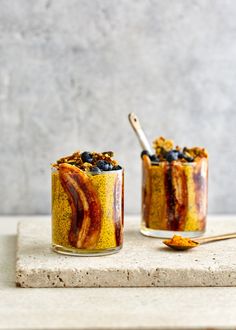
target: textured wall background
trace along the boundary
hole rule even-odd
[[[94,150],[113,149],[126,169],[126,212],[138,212],[140,208],[140,149],[127,120],[127,114],[132,111],[138,113],[150,140],[160,134],[173,139],[184,145],[205,145],[210,151],[210,172],[209,211],[217,213],[225,212],[230,213],[236,212],[235,196],[236,192],[236,147],[236,92],[236,2],[215,0],[155,0],[99,0],[95,1],[81,0],[34,1],[26,0],[0,0],[0,153],[1,157],[0,168],[0,214],[33,213],[50,213],[50,162],[77,149]]]

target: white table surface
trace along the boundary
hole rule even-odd
[[[21,217],[0,217],[0,329],[133,329],[236,329],[236,288],[124,288],[81,288],[24,289],[15,287],[15,258],[16,236],[16,225],[18,221],[27,219],[29,221],[41,221],[42,217],[33,216],[29,217],[19,216]],[[227,232],[227,218],[235,218],[236,225],[236,216],[222,216],[225,220]],[[214,217],[215,222],[220,217]]]

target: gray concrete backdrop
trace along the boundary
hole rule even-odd
[[[137,213],[140,208],[140,149],[127,120],[127,114],[132,111],[138,113],[150,140],[159,134],[175,139],[178,144],[206,146],[209,150],[210,160],[209,211],[216,213],[236,213],[236,165],[236,110],[236,2],[215,0],[122,0],[118,1],[108,0],[37,0],[0,0],[0,174],[0,214],[50,213],[50,162],[77,149],[86,150],[114,150],[120,162],[126,168],[126,213]]]

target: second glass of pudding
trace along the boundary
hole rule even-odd
[[[95,152],[76,152],[73,155],[59,159],[52,167],[52,247],[54,251],[64,254],[85,256],[104,255],[117,252],[121,249],[123,241],[123,219],[124,215],[123,208],[123,170],[119,164],[112,158],[112,152],[97,153]]]
[[[181,149],[177,145],[174,149],[173,141],[159,137],[154,143],[155,155],[150,155],[144,151],[142,153],[142,170],[143,174],[142,181],[142,214],[141,233],[147,236],[168,238],[176,234],[186,237],[197,237],[204,233],[206,225],[208,194],[208,156],[206,150],[198,147]]]

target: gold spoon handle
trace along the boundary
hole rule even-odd
[[[132,127],[138,138],[140,144],[143,150],[147,150],[150,154],[153,154],[152,148],[151,147],[143,130],[141,126],[138,118],[136,114],[132,113],[131,113],[128,115],[129,121]]]
[[[228,234],[220,235],[209,237],[205,237],[193,240],[201,244],[203,244],[215,241],[224,240],[234,238],[236,238],[236,233],[230,233]]]

